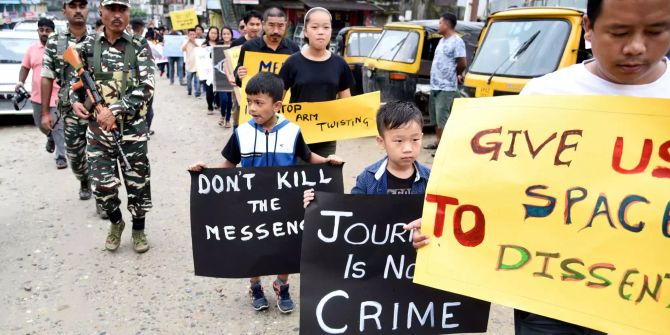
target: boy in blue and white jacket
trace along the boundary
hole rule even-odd
[[[276,75],[266,72],[261,72],[250,79],[245,88],[248,104],[248,111],[251,116],[249,122],[239,126],[235,131],[222,151],[223,162],[212,167],[215,168],[233,168],[239,164],[243,167],[265,167],[298,165],[298,158],[312,164],[320,164],[329,163],[335,165],[340,165],[344,162],[336,155],[331,155],[326,158],[311,152],[304,140],[299,126],[291,122],[278,113],[282,107],[282,99],[284,92],[283,82]],[[289,293],[288,274],[279,274],[273,284],[273,288],[277,296],[277,306],[281,313],[290,313],[295,307]],[[268,309],[268,303],[260,283],[260,277],[252,277],[249,290],[252,308],[258,311]],[[190,171],[198,172],[208,167],[203,162],[199,162],[189,167]]]

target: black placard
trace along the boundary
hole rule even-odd
[[[304,211],[303,206],[303,191],[309,188],[339,193],[343,193],[342,168],[328,165],[306,165],[293,167],[262,168],[206,169],[201,173],[191,173],[191,230],[195,275],[228,278],[244,278],[254,276],[300,272],[301,243]]]
[[[224,71],[225,65],[225,53],[224,53],[227,48],[222,46],[212,46],[212,60],[214,68],[213,87],[213,91],[232,91],[233,87],[230,83]]]
[[[434,334],[486,332],[490,303],[472,298],[446,292],[415,284],[410,279],[413,274],[416,252],[412,247],[410,233],[403,230],[402,225],[421,216],[423,199],[416,195],[373,196],[347,195],[317,192],[315,201],[306,210],[302,254],[300,331],[305,334]],[[372,317],[380,311],[378,318]]]

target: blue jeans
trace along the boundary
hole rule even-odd
[[[188,72],[187,70],[187,91],[189,95],[191,94],[193,86],[195,87],[195,96],[200,96],[201,94],[201,84],[196,72]]]
[[[219,97],[220,99],[221,117],[225,119],[227,122],[230,121],[231,115],[232,105],[232,101],[231,92],[218,92]]]
[[[176,63],[179,82],[183,82],[184,76],[183,67],[184,61],[183,57],[168,57],[168,76],[170,80],[170,83],[173,84],[174,82],[175,67],[175,63]]]

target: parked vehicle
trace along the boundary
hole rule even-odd
[[[378,27],[362,26],[354,26],[341,29],[336,38],[336,53],[340,54],[349,65],[355,79],[355,84],[351,91],[352,95],[358,95],[363,93],[362,80],[362,67],[369,54],[381,36],[382,28]]]
[[[473,97],[483,97],[518,94],[529,80],[591,58],[591,52],[585,48],[583,25],[583,12],[575,9],[559,8],[538,8],[534,7],[505,10],[491,15],[482,33],[477,53],[465,77],[464,90],[467,95]]]
[[[28,20],[27,21],[19,22],[14,26],[13,31],[22,32],[36,32],[38,28],[37,25],[38,21]],[[54,20],[55,30],[56,33],[67,31],[67,21],[59,20]]]
[[[381,36],[365,62],[363,69],[363,89],[365,93],[380,90],[382,102],[386,102],[394,100],[415,101],[424,114],[425,124],[428,126],[432,125],[428,113],[428,99],[430,95],[430,70],[437,45],[442,36],[436,33],[439,20],[424,20],[422,21],[411,21],[407,23],[392,23],[385,25]],[[458,21],[455,32],[465,41],[467,58],[470,60],[476,49],[480,33],[484,23]]]
[[[19,73],[24,55],[31,44],[39,41],[38,35],[36,31],[29,32],[13,31],[0,31],[0,115],[21,114],[32,115],[32,109],[29,102],[19,111],[15,110],[12,99],[16,94],[14,90],[17,82]],[[29,93],[31,90],[31,74],[30,72],[24,86]]]

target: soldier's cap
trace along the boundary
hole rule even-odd
[[[88,1],[86,0],[65,0],[64,3],[65,4],[69,4],[76,1],[84,2],[84,3],[88,4]]]
[[[105,6],[116,4],[121,5],[128,7],[130,7],[130,3],[129,0],[102,0],[100,3],[100,5],[104,7]]]

